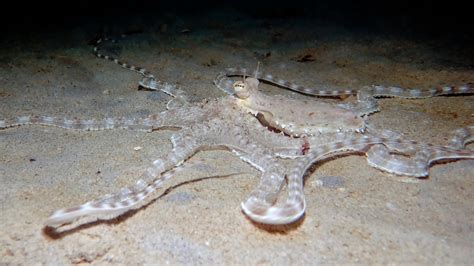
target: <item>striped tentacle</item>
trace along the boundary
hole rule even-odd
[[[252,202],[245,202],[248,204],[242,204],[242,208],[246,215],[255,221],[267,224],[286,224],[291,223],[297,220],[304,214],[306,206],[303,187],[303,175],[312,164],[335,154],[341,154],[365,149],[368,144],[368,138],[363,137],[358,139],[351,139],[317,147],[311,150],[307,156],[297,159],[287,177],[288,184],[287,187],[288,198],[284,204],[270,207]]]
[[[370,114],[379,111],[378,105],[375,98],[382,97],[392,97],[410,99],[416,99],[427,98],[445,95],[468,94],[474,93],[474,89],[473,84],[468,83],[460,86],[447,86],[424,90],[420,89],[408,89],[392,86],[387,86],[389,87],[379,85],[367,86],[358,91],[357,96],[358,102],[351,108],[361,116]]]
[[[464,85],[456,86],[441,86],[434,88],[425,90],[419,89],[407,89],[394,86],[387,86],[375,85],[368,87],[364,88],[359,95],[359,99],[364,99],[367,97],[394,97],[412,99],[423,98],[427,98],[445,95],[468,94],[474,93],[474,84],[469,83]]]
[[[345,90],[324,90],[312,88],[305,87],[288,81],[283,79],[278,78],[270,74],[265,73],[255,70],[256,71],[251,71],[245,68],[236,67],[234,68],[228,68],[218,74],[214,80],[214,84],[219,88],[229,94],[233,94],[233,87],[232,89],[233,81],[228,78],[235,76],[239,76],[252,77],[272,83],[289,89],[301,93],[316,96],[334,96],[349,95],[353,95],[357,94],[357,90],[353,90],[349,89]]]
[[[285,178],[286,167],[279,163],[277,159],[270,155],[265,153],[262,154],[257,146],[253,146],[250,148],[254,148],[254,152],[246,153],[234,150],[234,153],[242,160],[250,164],[261,171],[262,173],[259,184],[253,189],[245,201],[242,202],[242,206],[251,205],[265,206],[267,208],[273,205],[277,199],[279,193]]]
[[[323,160],[331,156],[359,151],[371,150],[374,145],[379,146],[388,143],[394,144],[391,146],[400,146],[402,142],[405,145],[419,146],[421,153],[416,160],[418,165],[413,166],[415,170],[410,169],[411,165],[407,166],[401,163],[401,168],[397,163],[395,169],[391,168],[393,166],[386,166],[392,173],[399,174],[410,174],[416,172],[421,168],[429,166],[433,162],[444,159],[474,159],[474,151],[466,150],[460,150],[408,141],[404,141],[400,139],[395,139],[371,137],[359,137],[325,145],[312,149],[308,155],[297,160],[294,166],[288,176],[288,197],[286,201],[283,205],[269,207],[265,205],[249,203],[247,204],[242,204],[242,208],[246,214],[253,220],[267,224],[287,224],[296,221],[304,214],[306,206],[303,187],[303,175],[311,165],[318,161]],[[379,166],[383,164],[380,162],[375,165]],[[390,159],[383,161],[390,162]]]
[[[128,69],[140,73],[144,78],[152,80],[155,80],[155,76],[145,69],[146,68],[136,66],[129,64],[111,56],[102,54],[100,51],[101,46],[104,42],[109,41],[113,43],[114,43],[118,42],[114,39],[108,38],[103,37],[105,38],[100,38],[97,40],[95,45],[93,49],[95,55],[99,58],[105,59],[113,62],[117,64],[126,69]],[[156,88],[150,88],[146,87],[149,89],[156,90]],[[121,35],[122,38],[127,36],[125,35]]]
[[[383,86],[379,85],[367,86],[359,90],[348,89],[338,90],[337,89],[327,90],[305,87],[274,76],[273,75],[260,72],[257,70],[253,71],[243,68],[238,67],[234,68],[228,68],[218,74],[214,80],[214,84],[220,89],[232,96],[235,92],[233,88],[234,81],[229,78],[233,76],[249,76],[272,83],[299,93],[315,96],[332,96],[357,95],[358,101],[354,106],[350,105],[349,108],[361,116],[367,115],[379,111],[378,105],[375,98],[380,97],[394,97],[411,99],[420,98],[426,98],[444,95],[466,94],[470,94],[474,93],[474,85],[469,83],[459,86],[444,86],[426,90],[418,89],[408,89],[392,86]]]
[[[449,147],[456,149],[461,149],[465,148],[466,144],[467,144],[474,141],[474,126],[467,126],[469,127],[462,128],[455,131],[454,132],[453,136],[449,143]]]
[[[202,131],[202,134],[198,134],[198,143],[207,143],[209,148],[213,148],[225,147],[231,151],[243,161],[262,172],[259,183],[253,191],[252,191],[247,199],[259,202],[263,204],[272,205],[275,201],[284,181],[285,168],[279,162],[274,155],[273,147],[267,147],[259,142],[254,140],[250,135],[247,127],[245,126],[248,118],[244,116],[231,116],[234,118],[226,122],[218,120],[212,120],[208,122],[209,128]],[[200,130],[193,128],[193,131]]]
[[[418,89],[408,89],[392,86],[375,85],[366,87],[361,90],[354,90],[350,89],[340,90],[323,90],[301,86],[283,79],[278,78],[272,75],[256,71],[251,71],[245,68],[236,67],[234,68],[228,68],[218,74],[214,81],[217,86],[223,90],[228,91],[232,85],[228,80],[229,77],[238,76],[256,77],[258,79],[267,81],[300,93],[316,96],[331,96],[352,95],[356,95],[360,94],[360,101],[368,97],[389,97],[412,98],[428,98],[442,95],[465,94],[470,94],[474,93],[474,86],[471,82],[460,86],[444,86],[426,90]]]
[[[87,131],[93,131],[113,129],[127,129],[151,132],[156,126],[160,124],[159,119],[155,118],[106,118],[101,120],[91,119],[76,119],[60,118],[48,116],[22,116],[14,119],[0,119],[0,129],[19,126],[30,125],[37,125],[52,126],[67,129]]]
[[[181,105],[188,101],[182,89],[175,85],[170,84],[165,82],[158,81],[153,74],[144,68],[143,67],[135,66],[108,55],[105,55],[100,52],[100,45],[106,41],[109,41],[114,43],[118,42],[116,40],[108,38],[99,38],[96,42],[96,44],[93,49],[95,55],[99,58],[105,59],[113,62],[119,65],[124,68],[140,73],[144,77],[139,81],[139,85],[143,88],[151,90],[159,90],[165,93],[174,98],[177,98]],[[128,36],[124,34],[120,36],[123,38]],[[170,106],[170,104],[167,105]]]
[[[429,174],[428,169],[431,164],[439,160],[450,159],[474,159],[474,151],[452,149],[427,145],[423,145],[415,154],[408,157],[402,154],[393,153],[384,146],[378,145],[370,148],[367,153],[367,162],[373,167],[383,171],[398,175],[416,177],[425,177]],[[410,142],[405,145],[412,145]]]
[[[58,228],[69,223],[76,222],[82,218],[87,218],[80,223],[83,224],[102,218],[103,219],[111,219],[120,215],[132,209],[139,208],[144,200],[161,186],[164,181],[170,178],[175,174],[182,169],[182,167],[178,167],[165,173],[161,174],[152,183],[147,183],[140,179],[132,188],[124,188],[117,194],[111,195],[107,195],[97,200],[90,201],[82,205],[70,208],[58,210],[51,214],[45,222],[45,226]]]
[[[51,227],[60,227],[65,224],[75,222],[82,219],[81,224],[93,221],[99,219],[111,219],[120,215],[130,210],[139,208],[149,201],[151,194],[161,187],[164,182],[169,179],[178,172],[182,170],[182,164],[194,154],[198,151],[199,146],[194,140],[187,136],[179,136],[175,135],[173,139],[180,139],[174,146],[171,152],[167,155],[154,161],[151,166],[147,168],[135,185],[122,189],[118,194],[108,195],[97,200],[90,201],[79,206],[56,211],[46,220],[45,225]]]
[[[470,126],[456,130],[449,146],[443,147],[425,144],[422,145],[415,142],[399,141],[388,141],[382,145],[376,145],[370,148],[367,153],[367,161],[372,167],[394,174],[415,177],[423,177],[428,176],[428,169],[431,163],[439,160],[448,159],[474,159],[474,151],[465,150],[465,145],[470,142],[474,141],[474,127]]]

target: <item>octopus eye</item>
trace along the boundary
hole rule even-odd
[[[234,90],[239,91],[246,90],[247,88],[245,87],[247,87],[245,83],[241,81],[238,81],[234,83],[233,86]]]
[[[248,85],[244,82],[242,81],[238,81],[234,83],[233,86],[235,93],[236,96],[241,99],[244,99],[249,97],[249,92]]]

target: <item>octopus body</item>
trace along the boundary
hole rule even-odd
[[[218,87],[229,95],[216,99],[209,99],[197,104],[189,104],[183,91],[172,85],[156,81],[153,75],[144,69],[129,65],[111,57],[102,55],[97,46],[94,50],[97,56],[110,60],[124,67],[141,73],[145,78],[139,84],[149,89],[161,90],[173,97],[166,111],[141,118],[74,119],[45,116],[25,116],[12,119],[0,119],[0,129],[6,130],[12,127],[34,124],[86,131],[97,130],[127,129],[151,132],[158,130],[174,130],[171,140],[173,148],[167,155],[155,159],[144,171],[136,183],[118,192],[77,206],[56,211],[44,222],[46,226],[60,229],[67,225],[75,226],[98,219],[110,219],[133,209],[139,208],[149,201],[154,192],[161,187],[164,182],[186,166],[188,160],[198,152],[213,149],[228,150],[261,172],[259,183],[241,204],[242,210],[252,220],[267,224],[288,224],[300,219],[307,209],[303,188],[303,177],[308,168],[315,163],[341,154],[358,152],[366,155],[370,166],[393,174],[420,177],[428,176],[428,168],[433,162],[446,159],[474,159],[474,151],[465,148],[466,144],[474,140],[474,125],[468,126],[454,132],[449,144],[440,146],[406,140],[397,133],[373,129],[368,122],[368,115],[378,110],[376,97],[426,98],[441,95],[474,93],[473,86],[447,87],[430,90],[406,90],[394,87],[370,86],[359,91],[353,90],[330,91],[305,88],[257,71],[253,73],[242,68],[232,68],[218,74],[214,82]],[[303,100],[285,96],[269,96],[259,90],[259,79],[308,95],[322,96],[357,95],[357,103],[329,104],[310,97]],[[287,199],[281,204],[276,203],[286,182]],[[237,82],[230,80],[231,76],[248,76],[244,80]]]
[[[321,105],[317,100],[311,99],[302,101],[283,96],[274,97],[265,95],[258,90],[258,79],[248,78],[241,84],[235,84],[236,93],[219,99],[207,100],[196,105],[186,104],[179,108],[174,108],[142,119],[110,118],[102,120],[83,120],[48,117],[21,117],[9,120],[0,120],[0,128],[4,128],[30,124],[35,124],[80,130],[105,130],[121,128],[146,131],[150,132],[162,129],[173,129],[177,131],[171,138],[174,149],[164,157],[155,159],[141,176],[135,185],[122,189],[119,193],[111,195],[74,207],[56,211],[46,220],[45,226],[59,227],[72,222],[86,222],[104,217],[109,219],[141,206],[149,200],[152,193],[161,187],[163,183],[181,169],[187,160],[200,151],[212,149],[223,149],[231,151],[242,160],[248,163],[262,172],[259,184],[241,204],[244,213],[257,222],[272,224],[284,224],[296,221],[304,214],[306,206],[303,190],[303,176],[307,169],[316,162],[334,156],[354,151],[365,152],[370,165],[387,172],[417,177],[426,176],[428,167],[432,162],[442,159],[455,159],[474,158],[474,151],[464,149],[465,144],[473,140],[474,132],[473,126],[458,130],[454,135],[449,146],[443,147],[409,141],[386,134],[379,137],[366,131],[365,119],[352,110],[335,105]],[[288,198],[283,205],[274,205],[286,179]],[[278,134],[268,129],[268,125],[282,131]],[[283,160],[291,160],[290,166],[285,166]],[[258,116],[266,123],[259,123]]]

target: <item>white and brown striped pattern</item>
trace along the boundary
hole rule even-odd
[[[223,98],[207,100],[195,105],[186,104],[181,107],[142,118],[69,119],[46,116],[24,116],[13,119],[0,119],[0,129],[6,130],[11,127],[34,124],[86,131],[114,129],[126,129],[150,131],[171,128],[177,132],[170,138],[174,148],[164,157],[155,159],[133,186],[123,189],[118,193],[74,207],[54,212],[44,224],[60,229],[64,224],[91,219],[109,219],[142,206],[165,181],[181,170],[186,161],[199,151],[213,149],[229,149],[241,159],[262,172],[259,182],[241,206],[246,215],[255,221],[270,224],[287,224],[299,219],[305,213],[306,205],[303,189],[303,176],[310,166],[319,161],[346,153],[359,152],[366,154],[369,165],[390,173],[418,177],[427,175],[430,163],[443,159],[474,159],[474,151],[464,149],[466,143],[474,141],[474,126],[456,131],[448,147],[442,147],[408,141],[397,136],[371,130],[371,135],[364,135],[367,120],[359,117],[376,109],[375,97],[383,96],[411,98],[429,97],[446,94],[473,93],[471,86],[424,91],[375,86],[358,91],[352,90],[317,90],[302,87],[260,72],[253,73],[241,68],[233,68],[219,74],[215,81],[215,85],[232,95]],[[321,96],[358,95],[359,105],[346,108],[337,108],[314,101],[310,107],[307,102],[281,96],[270,96],[258,95],[258,78],[305,94]],[[94,51],[97,56],[114,62],[125,68],[138,72],[145,78],[140,82],[150,89],[159,89],[173,96],[182,97],[175,86],[156,81],[155,77],[143,68],[133,66],[100,53],[99,44],[108,39],[99,39]],[[234,84],[229,82],[228,76],[254,76],[239,84],[241,89],[251,88],[246,95],[234,95]],[[281,206],[275,204],[286,177],[288,198]],[[282,160],[293,160],[289,169]],[[261,124],[250,113],[263,119],[265,123]],[[327,119],[332,114],[336,117]],[[309,110],[301,107],[314,108]]]
[[[367,159],[370,165],[381,170],[394,174],[407,176],[420,177],[428,175],[427,168],[435,161],[447,159],[474,159],[474,151],[437,146],[398,139],[370,137],[359,137],[316,147],[306,156],[296,160],[287,177],[288,183],[287,189],[288,197],[285,203],[280,206],[269,206],[261,201],[256,200],[251,198],[242,204],[243,211],[253,220],[261,223],[270,224],[286,224],[291,223],[297,220],[305,213],[306,205],[303,187],[303,175],[311,165],[324,159],[346,153],[361,152],[365,152],[368,157]],[[410,146],[417,151],[413,158],[407,159],[402,156],[388,155],[385,145],[392,144],[395,146]],[[471,132],[471,134],[464,135],[464,140],[459,140],[458,134],[453,138],[465,143],[472,141],[474,135],[472,135],[473,127],[468,127],[457,131]]]
[[[469,83],[461,86],[445,86],[427,90],[417,89],[406,89],[394,86],[390,86],[374,85],[365,87],[361,90],[348,89],[336,90],[321,90],[321,89],[305,87],[277,77],[267,73],[263,73],[259,71],[251,71],[245,68],[237,67],[233,68],[227,68],[222,72],[219,73],[214,80],[215,85],[222,90],[233,95],[233,81],[229,80],[229,77],[236,76],[252,77],[272,83],[299,93],[315,96],[330,96],[357,95],[362,92],[364,95],[362,99],[366,97],[389,97],[412,98],[425,98],[443,95],[464,94],[470,94],[474,93],[474,85]]]
[[[253,71],[239,67],[228,68],[218,74],[214,80],[214,84],[220,89],[230,95],[234,95],[235,91],[234,86],[234,81],[229,78],[235,76],[252,77],[269,82],[302,94],[313,96],[330,97],[349,95],[357,95],[358,103],[351,109],[361,116],[367,115],[379,111],[377,101],[373,98],[382,97],[394,97],[411,99],[420,98],[426,98],[444,95],[469,94],[474,93],[474,84],[470,83],[459,86],[444,86],[426,90],[418,89],[406,89],[394,86],[386,86],[378,85],[366,86],[358,90],[351,89],[329,90],[305,87],[274,76],[270,74],[260,72],[259,70]]]
[[[161,186],[163,182],[170,178],[182,169],[182,167],[179,166],[165,173],[161,174],[150,183],[147,183],[140,178],[136,183],[136,185],[131,188],[123,188],[120,193],[115,195],[107,195],[100,199],[87,202],[87,203],[74,207],[55,211],[45,222],[45,226],[58,227],[65,224],[71,223],[83,217],[87,217],[88,218],[87,222],[103,218],[104,219],[109,219],[112,217],[116,217],[132,209],[136,209],[146,203],[146,199]]]
[[[82,223],[97,219],[111,219],[129,210],[138,208],[149,199],[151,194],[159,188],[164,181],[172,177],[180,168],[182,164],[200,150],[224,147],[231,150],[241,159],[262,171],[259,184],[242,204],[242,208],[248,217],[256,221],[269,224],[279,224],[292,223],[304,214],[306,206],[303,190],[303,176],[309,166],[318,161],[345,153],[357,151],[366,152],[369,165],[390,173],[412,176],[426,176],[429,165],[434,161],[448,158],[453,159],[474,158],[474,151],[463,150],[465,144],[473,140],[474,127],[468,127],[456,131],[449,147],[439,147],[407,141],[392,136],[380,138],[364,136],[356,132],[349,134],[342,132],[336,134],[340,140],[326,145],[320,141],[321,136],[308,136],[303,143],[300,139],[290,138],[284,135],[260,131],[262,127],[241,108],[238,102],[232,95],[218,100],[204,102],[196,106],[185,106],[178,110],[170,110],[142,119],[109,118],[102,120],[60,119],[46,116],[32,117],[25,116],[10,120],[0,120],[0,128],[34,124],[81,130],[99,130],[119,128],[150,131],[161,128],[172,127],[180,128],[180,132],[172,136],[173,149],[167,156],[155,160],[150,167],[146,169],[136,184],[114,195],[109,195],[98,200],[88,202],[77,207],[56,211],[46,222],[47,226],[62,228],[63,224],[74,222],[79,219]],[[277,156],[281,143],[294,150],[290,158],[295,162],[290,169],[285,168]],[[288,200],[282,205],[274,205],[286,176],[287,182]],[[256,142],[252,137],[253,132],[261,136],[272,135]],[[395,151],[399,153],[408,153],[406,157],[392,155],[387,151]],[[185,115],[187,119],[179,120]],[[305,149],[305,143],[309,143]]]
[[[100,47],[103,43],[108,41],[114,43],[118,42],[114,39],[103,37],[105,38],[100,38],[97,40],[93,49],[95,55],[99,58],[105,59],[114,62],[114,63],[119,65],[124,68],[127,69],[140,73],[144,78],[148,79],[155,80],[155,79],[154,75],[142,67],[132,65],[111,56],[102,54],[100,51]],[[153,90],[157,90],[157,88],[148,88]],[[121,35],[122,38],[126,37],[126,35]]]
[[[170,84],[165,82],[158,81],[152,73],[142,67],[133,65],[118,59],[112,56],[107,55],[100,53],[101,44],[107,41],[115,43],[118,42],[114,39],[104,37],[97,40],[93,49],[95,55],[99,58],[105,59],[110,61],[126,69],[140,73],[143,77],[139,82],[139,86],[145,89],[152,90],[158,90],[163,92],[174,98],[178,98],[182,101],[186,101],[183,91],[175,85]],[[124,34],[119,37],[124,38],[128,35]]]
[[[52,126],[67,129],[87,131],[93,131],[115,129],[126,129],[146,131],[148,132],[153,130],[153,126],[157,123],[156,119],[150,118],[139,118],[135,119],[129,118],[106,118],[101,120],[91,119],[81,119],[73,118],[75,119],[60,118],[48,116],[22,116],[14,119],[6,119],[4,120],[0,119],[0,129],[28,125],[37,125]]]

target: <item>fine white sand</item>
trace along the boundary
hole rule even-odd
[[[225,151],[202,152],[196,156],[206,161],[205,166],[190,168],[180,173],[155,195],[158,199],[145,207],[114,220],[93,223],[58,235],[44,229],[42,224],[52,211],[77,205],[132,184],[149,163],[170,151],[170,130],[147,133],[120,130],[97,132],[80,132],[40,126],[25,126],[0,131],[0,263],[51,264],[87,263],[106,264],[168,263],[199,264],[307,264],[374,263],[469,264],[473,262],[474,220],[474,162],[467,160],[434,165],[427,180],[415,180],[383,173],[370,167],[362,156],[349,156],[335,159],[318,166],[306,180],[305,186],[308,208],[305,218],[293,225],[278,227],[255,224],[240,211],[240,203],[257,183],[259,172]],[[208,98],[225,96],[212,83],[214,76],[225,67],[241,66],[254,68],[259,60],[264,71],[299,84],[313,87],[360,88],[365,85],[377,84],[426,89],[445,84],[458,85],[474,81],[474,73],[466,51],[447,43],[383,34],[354,33],[341,28],[318,25],[307,26],[305,21],[261,20],[248,19],[244,14],[234,14],[239,20],[231,16],[209,17],[207,22],[184,17],[147,26],[138,22],[110,28],[110,33],[139,29],[145,32],[130,37],[115,45],[105,45],[104,52],[148,69],[160,80],[179,85],[196,102]],[[164,110],[168,97],[162,92],[137,91],[139,75],[107,61],[95,58],[88,43],[99,29],[90,27],[54,34],[5,39],[2,44],[0,59],[0,117],[10,118],[25,115],[48,115],[62,117],[98,118],[122,116],[144,116]],[[414,140],[439,144],[445,144],[451,130],[474,124],[474,95],[416,100],[380,99],[381,111],[369,117],[374,126],[399,132]],[[290,93],[280,88],[264,85],[266,93]],[[216,177],[188,183],[183,182],[210,176]],[[306,55],[315,61],[297,62]],[[161,195],[168,187],[176,186],[165,195]]]

